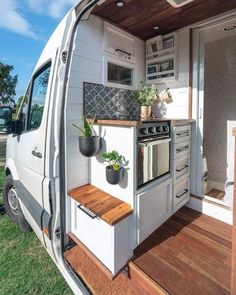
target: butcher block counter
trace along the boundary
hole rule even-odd
[[[106,125],[117,126],[132,127],[136,127],[140,121],[141,120],[119,120],[103,119],[99,119],[94,122],[95,121],[91,120],[89,121],[95,125]],[[180,119],[162,118],[149,119],[154,122],[157,121],[163,121],[170,120],[172,126],[179,126],[191,124],[195,121],[192,119]],[[149,121],[149,120],[145,120],[148,121]]]
[[[116,198],[105,192],[90,184],[71,190],[68,193],[69,196],[75,200],[80,204],[91,211],[93,213],[104,221],[111,225],[113,225],[125,218],[129,215],[132,214],[133,210],[130,205]]]

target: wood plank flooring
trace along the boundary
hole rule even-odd
[[[207,194],[208,196],[221,200],[225,199],[224,198],[225,192],[224,192],[220,190],[215,189],[211,189]]]
[[[232,227],[215,219],[186,207],[183,207],[138,247],[134,250],[136,258],[133,261],[130,269],[131,281],[133,276],[134,288],[138,295],[139,294],[161,294],[160,290],[164,290],[167,294],[180,295],[230,295],[231,255],[231,239]],[[147,284],[147,277],[151,280],[153,290],[148,293]],[[138,270],[145,275],[145,279],[137,278]],[[156,293],[154,291],[156,286]]]

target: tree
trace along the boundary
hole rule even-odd
[[[18,79],[18,75],[12,75],[11,73],[14,69],[14,67],[10,65],[5,64],[0,62],[0,105],[11,105],[15,106],[15,102],[13,98],[15,95],[15,89]]]

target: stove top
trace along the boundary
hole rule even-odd
[[[170,123],[171,121],[169,120],[161,119],[153,118],[155,119],[151,119],[139,121],[137,131],[137,136],[139,139],[153,137],[160,138],[158,137],[165,138],[170,138],[171,136]]]

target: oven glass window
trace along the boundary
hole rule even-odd
[[[132,86],[133,82],[132,84],[133,69],[128,68],[118,65],[108,62],[108,82],[113,83],[125,85],[130,86]]]

